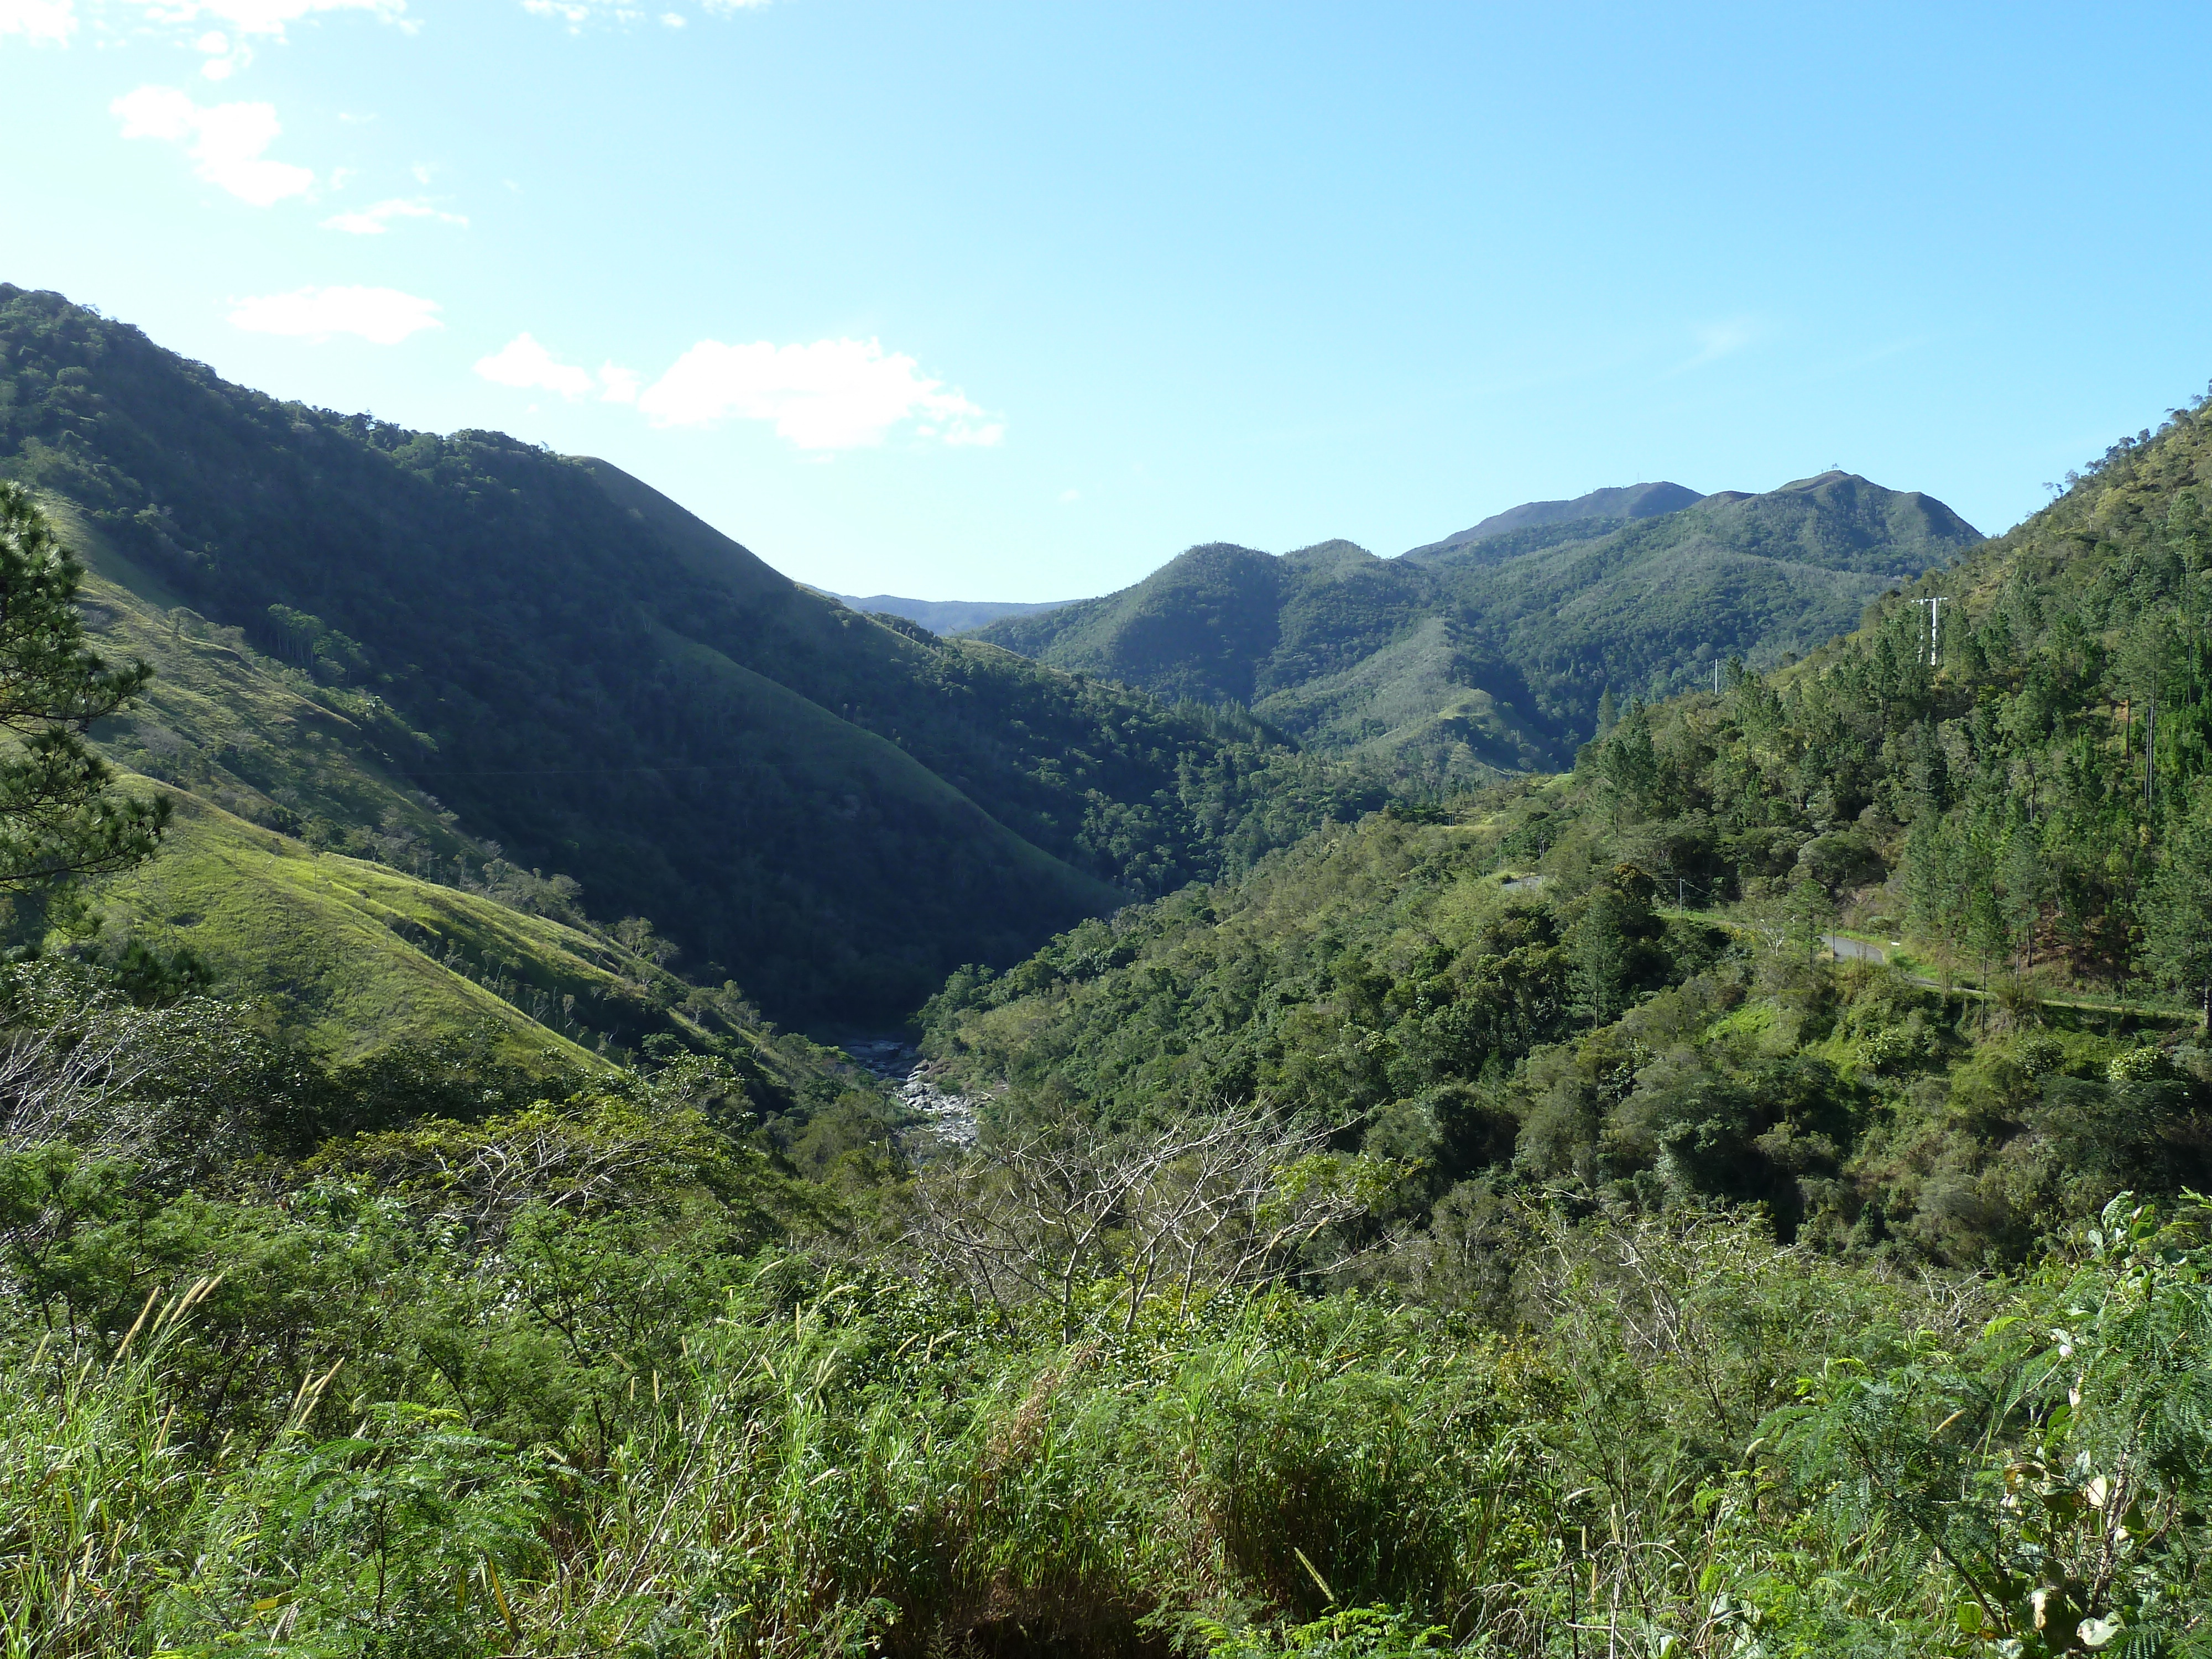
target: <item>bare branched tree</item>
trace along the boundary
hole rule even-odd
[[[167,1125],[159,1106],[131,1098],[132,1088],[151,1064],[141,1032],[146,1020],[133,1009],[106,1010],[80,1034],[46,1030],[19,1034],[0,1054],[0,1152],[16,1153],[46,1143],[65,1142],[107,1156],[138,1157],[160,1139]]]
[[[1097,1280],[1120,1279],[1124,1330],[1133,1328],[1148,1297],[1171,1291],[1185,1304],[1199,1288],[1255,1283],[1281,1272],[1322,1236],[1367,1211],[1389,1170],[1376,1161],[1328,1153],[1326,1128],[1281,1123],[1261,1104],[1227,1105],[1164,1130],[1106,1135],[1066,1125],[1000,1139],[927,1168],[918,1182],[908,1243],[928,1265],[957,1279],[1004,1313],[1040,1299],[1056,1305],[1065,1335],[1077,1334],[1080,1292]]]
[[[697,1112],[655,1112],[607,1098],[583,1110],[545,1103],[471,1125],[436,1120],[329,1144],[309,1167],[367,1178],[380,1189],[411,1193],[483,1237],[498,1237],[522,1209],[534,1206],[579,1214],[671,1194],[737,1168],[722,1138]]]

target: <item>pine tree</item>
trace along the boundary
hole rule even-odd
[[[86,740],[92,722],[118,712],[143,692],[154,671],[142,659],[112,668],[88,647],[76,602],[83,568],[56,537],[30,491],[20,484],[0,482],[0,727],[13,739],[0,749],[0,887],[34,887],[77,875],[123,868],[151,854],[168,817],[168,802],[111,794],[112,771]]]
[[[2200,1000],[2212,1019],[2212,781],[2200,781],[2189,814],[2176,824],[2166,842],[2161,863],[2146,893],[2140,910],[2144,934],[2142,962],[2162,982]]]

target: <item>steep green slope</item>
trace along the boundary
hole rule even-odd
[[[1346,668],[1413,629],[1432,609],[1440,591],[1430,572],[1378,558],[1347,541],[1333,541],[1279,556],[1220,543],[1190,549],[1132,588],[1032,617],[1006,618],[978,631],[975,636],[1065,668],[1105,676],[1167,696],[1247,703]]]
[[[1634,520],[1675,512],[1702,499],[1698,493],[1673,483],[1661,482],[1601,489],[1573,499],[1527,502],[1489,517],[1464,531],[1409,550],[1405,556],[1418,560],[1449,553],[1538,527],[1575,526],[1586,535],[1595,535]]]
[[[1525,675],[1535,715],[1565,734],[1588,735],[1601,690],[1652,696],[1685,688],[1732,655],[1764,666],[1855,627],[1864,606],[1892,585],[1944,564],[1981,538],[1943,504],[1917,492],[1893,492],[1855,476],[1832,471],[1754,496],[1724,491],[1678,512],[1640,521],[1591,541],[1565,543],[1496,564],[1479,548],[1431,562],[1461,615],[1480,619],[1502,654]]]
[[[1480,775],[1484,770],[1528,771],[1552,764],[1558,748],[1553,735],[1523,715],[1512,699],[1527,697],[1523,681],[1491,653],[1480,631],[1449,615],[1430,615],[1401,636],[1342,671],[1278,691],[1261,702],[1254,712],[1319,750],[1354,755],[1401,772],[1440,779]]]
[[[756,1018],[738,994],[691,987],[587,921],[574,884],[522,868],[464,834],[435,800],[394,778],[394,757],[423,744],[378,698],[321,684],[185,608],[65,502],[49,515],[89,566],[81,608],[104,653],[151,660],[157,676],[143,700],[94,729],[100,749],[126,771],[126,787],[143,780],[167,788],[177,807],[173,828],[155,862],[90,888],[100,932],[87,949],[113,957],[137,943],[167,957],[183,946],[213,969],[225,994],[266,998],[283,1024],[340,1060],[489,1026],[508,1053],[548,1063],[635,1048],[653,1035],[750,1049]],[[42,906],[18,903],[15,928],[27,944],[45,925]]]
[[[1049,663],[1173,695],[1249,704],[1261,718],[1321,751],[1351,752],[1434,778],[1562,763],[1594,726],[1601,692],[1656,694],[1681,686],[1730,654],[1769,663],[1852,626],[1865,604],[1890,583],[1945,562],[1978,537],[1939,501],[1832,472],[1757,496],[1731,491],[1700,500],[1676,485],[1646,485],[1519,508],[1399,560],[1382,561],[1341,541],[1277,557],[1224,544],[1192,549],[1131,589],[1036,617],[1001,619],[977,635]]]
[[[956,980],[931,1007],[931,1045],[969,1085],[1006,1087],[999,1111],[1133,1121],[1249,1097],[1322,1115],[1373,1150],[1423,1160],[1409,1212],[1468,1218],[1516,1186],[1652,1211],[1756,1201],[1784,1229],[1834,1251],[1960,1264],[2014,1258],[2122,1191],[2173,1193],[2212,1182],[2212,1065],[2196,1011],[2212,1006],[2212,420],[2203,404],[2113,451],[2048,510],[1873,608],[1863,629],[1764,678],[1731,663],[1723,688],[1629,708],[1565,776],[1489,787],[1434,824],[1387,812],[1304,842],[1237,881],[1084,925],[1004,977]],[[1923,510],[1876,497],[1857,538],[1813,544],[1808,569],[1879,560],[1886,514]],[[1750,499],[1692,508],[1686,532],[1720,543],[1736,507],[1788,519],[1790,504]],[[1850,521],[1799,503],[1799,528]],[[1931,647],[1923,602],[1940,598],[1945,618]],[[1802,487],[1861,495],[1848,480]]]
[[[894,1018],[959,962],[1006,959],[1086,912],[1215,871],[1264,823],[1294,830],[1270,799],[1319,800],[1328,787],[1259,730],[1038,668],[1004,652],[860,615],[788,580],[640,482],[599,461],[565,459],[490,433],[437,437],[263,398],[54,295],[0,289],[0,466],[75,504],[119,559],[211,621],[374,708],[383,765],[454,812],[459,830],[523,866],[574,878],[594,915],[652,916],[710,983],[734,977],[786,1018]]]
[[[368,862],[312,852],[298,842],[249,824],[190,795],[176,794],[177,811],[161,856],[140,870],[101,884],[94,895],[107,931],[164,951],[187,945],[210,967],[226,995],[271,999],[285,1025],[337,1060],[351,1060],[404,1042],[428,1042],[489,1025],[507,1053],[582,1063],[611,1026],[628,1037],[659,1024],[641,987],[613,970],[618,963],[650,979],[651,970],[576,930]]]

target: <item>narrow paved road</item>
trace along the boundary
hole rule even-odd
[[[1835,933],[1826,933],[1822,936],[1823,941],[1831,950],[1838,960],[1858,960],[1885,963],[1888,960],[1886,949],[1872,943]]]

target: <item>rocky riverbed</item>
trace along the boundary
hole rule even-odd
[[[915,1158],[973,1146],[978,1135],[980,1109],[987,1097],[958,1092],[939,1086],[943,1064],[925,1060],[912,1046],[893,1038],[859,1040],[843,1044],[844,1051],[856,1062],[890,1086],[908,1121],[896,1131],[902,1150]]]

